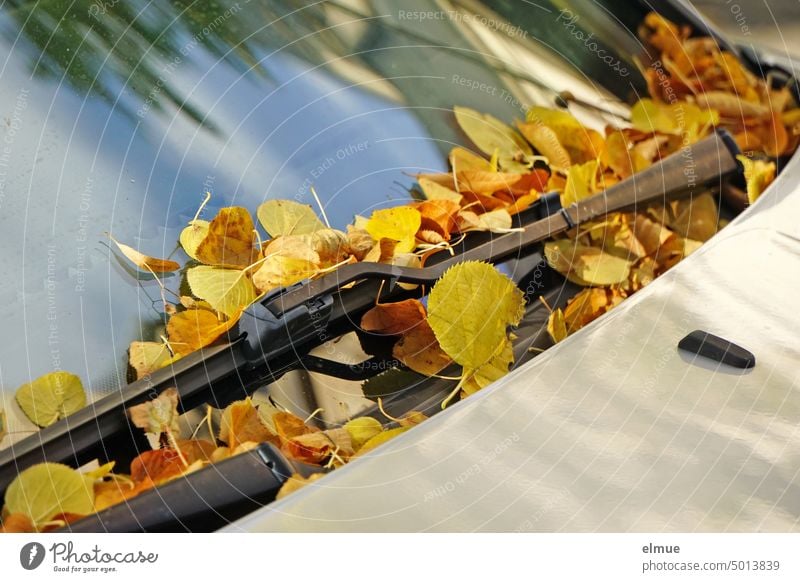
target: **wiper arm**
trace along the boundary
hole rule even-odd
[[[402,282],[432,285],[451,265],[468,260],[478,260],[496,263],[522,253],[537,243],[612,212],[641,208],[682,195],[686,195],[736,170],[738,149],[728,132],[717,132],[602,192],[526,225],[521,231],[493,237],[490,241],[425,268],[409,268],[373,263],[362,263],[345,266],[326,276],[276,291],[248,308],[238,324],[239,335],[225,343],[189,354],[172,365],[133,383],[5,449],[0,452],[0,491],[4,491],[19,472],[36,463],[47,461],[79,466],[96,458],[112,457],[119,462],[127,460],[124,456],[148,448],[144,436],[130,426],[126,416],[126,408],[152,398],[166,388],[174,386],[178,389],[182,411],[187,411],[206,402],[221,406],[234,399],[244,397],[253,386],[263,385],[300,366],[310,350],[353,328],[353,317],[373,305],[382,281],[390,294],[398,293],[394,283]],[[365,280],[351,289],[342,290],[342,285]]]

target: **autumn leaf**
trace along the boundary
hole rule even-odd
[[[307,477],[297,474],[293,474],[281,487],[276,495],[276,500],[279,500],[297,491],[305,486],[314,482],[323,477],[325,473],[314,473]]]
[[[561,197],[563,206],[565,207],[590,196],[596,192],[596,176],[599,165],[596,159],[581,165],[574,165],[569,168],[564,192]]]
[[[513,346],[511,340],[506,338],[497,349],[488,362],[466,375],[461,384],[461,388],[465,396],[468,396],[486,387],[493,382],[500,379],[508,373],[510,365],[514,362]]]
[[[0,443],[4,439],[7,433],[7,421],[5,411],[2,409],[0,409]]]
[[[561,170],[565,170],[573,164],[569,154],[559,141],[556,132],[552,129],[541,123],[518,123],[517,126],[522,134],[536,149],[540,154],[546,158],[550,166]]]
[[[179,401],[179,396],[177,388],[171,387],[163,391],[155,398],[143,403],[129,407],[127,411],[133,425],[142,429],[146,432],[157,436],[163,433],[179,433],[179,414],[177,409]]]
[[[41,463],[28,468],[21,472],[8,487],[5,496],[5,508],[8,513],[26,515],[37,529],[41,528],[55,517],[64,514],[87,515],[94,511],[94,492],[91,482],[75,470],[65,465],[56,463]]]
[[[776,166],[774,162],[766,162],[762,160],[754,160],[743,155],[738,155],[737,159],[743,164],[748,200],[752,204],[774,180],[776,172]]]
[[[409,368],[415,371],[429,376],[437,374],[452,363],[452,359],[443,351],[436,337],[427,320],[423,320],[410,331],[405,332],[393,348],[393,356]]]
[[[550,266],[575,283],[586,286],[607,286],[621,283],[628,279],[632,261],[606,253],[598,248],[581,244],[575,241],[565,240],[545,242],[545,256]]]
[[[318,230],[325,229],[326,225],[321,222],[311,207],[291,200],[270,200],[258,206],[257,215],[260,223],[271,237],[312,234]]]
[[[392,429],[386,430],[378,434],[371,438],[359,448],[359,449],[353,456],[353,458],[360,456],[369,452],[379,446],[387,442],[409,430],[410,430],[411,426],[406,427],[399,427]]]
[[[247,267],[256,261],[259,255],[255,248],[256,236],[252,219],[247,209],[240,207],[229,207],[221,209],[217,215],[208,225],[208,231],[205,237],[196,247],[195,258],[204,264],[224,267],[239,268]]]
[[[451,167],[458,171],[467,170],[491,171],[492,167],[490,162],[482,157],[462,147],[454,147],[451,151],[448,157]]]
[[[234,326],[238,320],[235,316],[221,323],[214,313],[206,309],[187,309],[171,316],[167,324],[167,332],[170,345],[176,354],[185,355],[210,344]]]
[[[418,210],[405,206],[400,206],[393,208],[377,210],[372,214],[365,227],[374,240],[379,241],[384,238],[397,241],[395,252],[402,253],[413,251],[416,245],[415,236],[421,225],[422,218]]]
[[[31,382],[20,387],[16,393],[16,400],[20,407],[29,419],[40,427],[47,427],[54,423],[58,420],[78,411],[86,405],[86,396],[80,378],[73,374],[63,371],[56,371],[44,375]]]
[[[377,419],[370,417],[361,417],[350,420],[342,426],[350,435],[353,451],[358,452],[363,445],[375,436],[384,431],[383,426]]]
[[[133,341],[129,347],[129,364],[136,372],[137,379],[140,379],[163,367],[169,363],[173,356],[164,342],[155,342]]]
[[[316,275],[319,271],[317,264],[306,259],[287,256],[280,254],[276,254],[266,258],[262,264],[253,275],[253,283],[261,294],[275,288],[288,286]]]
[[[182,247],[188,256],[195,260],[200,260],[197,255],[197,249],[209,233],[210,222],[200,219],[194,219],[182,230],[179,236],[179,241]]]
[[[431,200],[415,204],[414,207],[421,215],[421,224],[418,232],[425,230],[436,232],[445,241],[450,239],[450,233],[456,229],[456,222],[455,217],[460,209],[460,205],[455,201],[441,199],[443,200]]]
[[[456,106],[454,111],[457,122],[463,131],[478,148],[484,153],[491,156],[497,152],[500,162],[500,166],[509,171],[516,172],[523,171],[528,167],[522,162],[532,155],[532,151],[529,145],[515,130],[493,116],[480,113],[472,109]]]
[[[361,228],[357,228],[349,224],[346,233],[348,250],[358,261],[364,260],[366,256],[375,246],[375,242],[366,229]]]
[[[568,336],[565,320],[564,313],[561,308],[557,308],[550,313],[547,324],[547,331],[554,343],[558,343]]]
[[[421,303],[414,298],[402,301],[377,305],[362,315],[361,328],[370,332],[389,335],[400,335],[413,329],[424,321],[426,315],[425,310]]]
[[[0,528],[0,533],[32,533],[36,531],[34,524],[27,515],[20,513],[13,513],[3,518]]]
[[[219,439],[232,449],[236,449],[239,444],[249,441],[260,443],[269,441],[277,443],[277,436],[262,421],[257,409],[253,404],[251,398],[231,403],[223,412],[220,422]]]
[[[440,345],[446,354],[463,367],[465,376],[469,376],[496,356],[497,350],[507,338],[508,327],[519,324],[524,310],[524,299],[522,293],[509,278],[501,274],[491,265],[478,262],[464,262],[451,267],[432,288],[428,303],[428,321]]]
[[[131,478],[135,483],[150,482],[157,485],[172,479],[182,474],[186,468],[180,454],[174,449],[168,448],[146,451],[135,458],[131,463]]]
[[[347,235],[343,232],[335,229],[327,228],[316,230],[310,237],[310,246],[317,255],[320,265],[325,266],[332,266],[340,263],[346,259],[350,252]]]
[[[298,436],[319,431],[316,427],[309,426],[300,418],[288,412],[281,411],[274,414],[272,418],[275,430],[283,444]]]
[[[109,238],[113,241],[126,258],[127,258],[138,267],[143,270],[150,272],[159,273],[171,272],[180,269],[180,264],[174,261],[151,257],[140,252],[132,247],[121,243],[109,234]]]
[[[243,308],[251,304],[256,299],[256,293],[252,282],[244,271],[200,265],[189,269],[187,273],[187,279],[192,292],[197,297],[206,301],[216,310],[231,318],[235,317]]]
[[[423,193],[427,199],[431,201],[440,200],[448,200],[456,203],[460,203],[462,199],[461,195],[450,188],[439,184],[429,179],[419,177],[418,182]]]

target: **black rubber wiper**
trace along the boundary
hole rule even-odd
[[[449,267],[461,261],[478,260],[496,263],[530,252],[539,242],[615,211],[641,209],[680,196],[688,196],[738,169],[736,144],[727,132],[719,131],[596,195],[563,209],[557,204],[558,196],[545,195],[538,207],[539,219],[522,223],[519,231],[501,235],[436,263],[432,259],[425,268],[410,268],[374,263],[361,263],[345,266],[321,278],[280,289],[250,306],[243,314],[236,332],[224,343],[194,352],[173,364],[131,384],[7,448],[0,452],[0,491],[4,491],[19,472],[36,463],[47,461],[79,466],[94,459],[124,461],[149,448],[140,430],[130,427],[125,409],[154,397],[163,390],[174,385],[179,391],[181,408],[185,412],[205,403],[220,407],[302,365],[312,349],[352,329],[359,314],[373,305],[380,289],[387,298],[403,293],[396,282],[432,285]],[[349,366],[353,377],[358,376],[357,368]],[[354,287],[342,290],[343,285],[358,282]],[[365,370],[383,368],[365,365]]]

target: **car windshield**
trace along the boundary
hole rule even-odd
[[[0,176],[0,222],[5,276],[0,283],[4,340],[0,349],[4,408],[9,410],[15,387],[59,368],[79,374],[93,399],[116,390],[131,379],[126,352],[130,341],[163,334],[162,290],[153,275],[132,271],[109,244],[108,233],[154,256],[176,256],[178,235],[210,192],[202,217],[212,217],[220,207],[235,205],[253,209],[268,199],[289,199],[317,206],[312,186],[332,226],[343,228],[355,216],[411,199],[416,173],[448,171],[447,152],[466,140],[453,121],[453,105],[471,107],[509,122],[533,104],[552,106],[568,94],[572,113],[591,128],[626,122],[629,104],[648,92],[633,56],[645,50],[635,31],[647,8],[621,1],[527,2],[523,11],[515,0],[447,2],[445,9],[431,0],[402,2],[351,0],[316,2],[269,1],[161,2],[95,0],[66,3],[11,2],[0,16],[0,41],[4,55],[0,93],[4,109],[4,146]],[[327,421],[345,418],[371,405],[355,384],[299,372],[284,381],[285,405],[306,413],[322,407]],[[180,274],[164,276],[167,293],[181,293]]]

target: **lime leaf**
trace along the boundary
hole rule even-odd
[[[394,253],[406,253],[412,251],[416,245],[415,236],[420,227],[422,218],[420,213],[416,209],[405,206],[379,210],[373,212],[365,227],[374,240],[379,241],[384,238],[398,241]]]
[[[160,342],[152,342],[132,341],[129,347],[129,364],[136,372],[138,380],[167,364],[172,357],[166,345]]]
[[[564,192],[561,197],[563,207],[568,206],[593,194],[595,188],[596,176],[599,164],[595,159],[584,164],[571,166],[568,171],[566,184]]]
[[[383,426],[379,421],[371,417],[360,417],[351,420],[344,424],[343,428],[349,433],[353,450],[358,451],[364,444],[377,435],[383,432]]]
[[[197,297],[206,301],[216,310],[230,317],[234,317],[241,309],[254,301],[256,294],[253,284],[244,271],[219,268],[203,265],[190,268],[187,273],[187,279],[192,292]]]
[[[45,427],[83,408],[86,403],[86,396],[80,378],[73,374],[63,371],[56,371],[44,375],[31,382],[20,387],[16,393],[16,400],[20,407],[29,419],[40,427]]]
[[[180,233],[179,240],[185,252],[194,260],[200,260],[197,255],[197,250],[200,244],[208,235],[210,222],[199,219],[195,219],[188,224]]]
[[[406,427],[400,427],[384,431],[374,436],[361,446],[353,457],[354,458],[363,454],[379,446],[412,428],[412,426],[408,426]]]
[[[8,487],[5,497],[5,507],[9,513],[20,513],[28,516],[38,529],[56,516],[63,514],[88,515],[94,512],[94,493],[91,481],[73,469],[65,465],[54,463],[41,463],[33,466],[23,471]]]
[[[269,200],[258,207],[257,216],[260,223],[271,237],[294,235],[310,234],[327,227],[319,219],[316,214],[310,206],[287,200]]]
[[[507,341],[507,327],[518,324],[522,317],[524,309],[524,295],[510,279],[488,264],[470,261],[455,265],[446,271],[433,287],[428,300],[428,321],[443,350],[467,372],[479,369],[495,357],[502,344]]]
[[[362,392],[366,398],[373,400],[395,395],[414,387],[424,380],[425,377],[417,373],[399,368],[392,368],[388,370],[368,379],[362,383]]]

